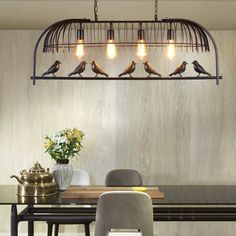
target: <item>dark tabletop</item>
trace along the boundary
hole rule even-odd
[[[165,193],[164,199],[159,199],[153,200],[153,205],[236,205],[236,185],[158,185],[161,191]],[[63,204],[77,205],[90,204],[96,204],[97,200],[95,199],[63,199],[61,193],[57,193],[54,195],[47,197],[34,198],[30,197],[22,197],[17,195],[17,186],[11,185],[0,185],[0,205],[21,204],[54,204],[58,205]]]

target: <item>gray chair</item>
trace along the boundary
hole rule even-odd
[[[113,191],[111,192],[107,192],[103,194],[99,197],[97,208],[96,217],[95,232],[95,236],[107,236],[112,229],[135,229],[140,231],[143,236],[153,236],[153,211],[151,198],[148,194],[140,192],[126,191]]]
[[[142,178],[138,171],[131,169],[116,169],[111,171],[107,174],[105,182],[106,186],[112,187],[119,186],[141,186],[143,185]]]

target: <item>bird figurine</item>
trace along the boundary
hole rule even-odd
[[[198,75],[197,77],[201,76],[199,75],[201,74],[205,74],[209,76],[211,76],[211,74],[206,71],[195,59],[192,63],[195,71],[199,74]]]
[[[46,75],[53,74],[54,77],[56,77],[55,74],[59,69],[61,62],[57,60],[56,60],[52,66],[45,72],[40,76],[44,77]]]
[[[69,77],[73,75],[79,74],[80,77],[82,77],[81,73],[85,71],[86,65],[87,63],[84,61],[82,61],[74,70],[73,72],[72,70],[72,72],[68,74],[68,78]]]
[[[171,76],[179,74],[181,78],[183,76],[181,75],[186,69],[186,65],[189,64],[185,61],[182,62],[184,63],[180,64],[182,65],[177,68],[176,67],[175,71],[172,73],[168,75]]]
[[[99,74],[103,75],[107,77],[108,77],[108,74],[104,72],[96,62],[97,61],[92,61],[91,64],[92,66],[91,67],[93,72],[96,73],[95,77],[99,76],[97,75]]]
[[[136,63],[135,61],[132,61],[124,71],[124,72],[119,75],[120,78],[121,76],[129,74],[130,76],[131,77],[132,77],[131,73],[133,73],[135,71]]]
[[[147,73],[148,73],[150,74],[146,77],[150,77],[152,73],[153,74],[156,75],[160,77],[161,77],[161,74],[160,74],[150,65],[148,61],[147,61],[142,64],[144,64],[144,68]]]

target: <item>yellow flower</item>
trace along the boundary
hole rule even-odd
[[[82,138],[83,138],[84,134],[83,132],[74,128],[75,129],[70,129],[66,130],[66,135],[68,139],[74,139],[74,138],[79,142],[81,142]]]
[[[46,140],[44,143],[44,147],[46,150],[52,147],[53,143],[51,140]]]

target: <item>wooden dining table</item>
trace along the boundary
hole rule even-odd
[[[157,186],[147,186],[146,192],[152,198],[153,206],[153,221],[236,221],[236,185],[159,185]],[[96,206],[99,195],[107,191],[135,191],[131,188],[110,188],[103,186],[88,186],[86,187],[72,186],[64,192],[58,192],[53,195],[45,197],[23,197],[17,195],[17,186],[11,185],[0,185],[0,205],[11,205],[11,236],[18,236],[18,224],[23,221],[28,221],[28,236],[34,236],[34,221],[61,221],[62,223],[65,218],[74,220],[82,218],[94,221],[96,214]],[[24,204],[25,208],[19,213],[17,207]]]

